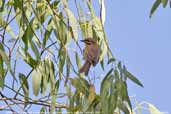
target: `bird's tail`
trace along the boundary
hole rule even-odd
[[[87,61],[86,61],[82,67],[80,68],[79,72],[82,73],[84,72],[87,77],[89,70],[91,66],[91,63]]]

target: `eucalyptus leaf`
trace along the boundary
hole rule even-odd
[[[29,85],[27,79],[27,78],[24,74],[20,73],[19,76],[20,83],[23,91],[24,92],[24,96],[26,103],[29,99],[28,100],[29,97]]]
[[[39,93],[41,84],[41,82],[42,76],[40,71],[36,69],[32,72],[32,82],[33,92],[36,97]]]
[[[161,2],[161,0],[156,0],[151,9],[150,14],[150,18],[151,18],[153,14],[156,10],[160,4]]]
[[[73,13],[72,13],[70,9],[66,8],[64,8],[65,11],[69,19],[69,23],[72,29],[71,33],[72,32],[71,34],[73,34],[73,36],[76,42],[78,39],[78,26],[77,21]]]

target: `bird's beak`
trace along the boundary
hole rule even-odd
[[[87,40],[80,40],[81,42],[85,42]]]

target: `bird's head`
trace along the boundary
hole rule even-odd
[[[91,38],[87,38],[83,40],[81,40],[81,41],[88,45],[96,44],[97,42],[95,39]]]

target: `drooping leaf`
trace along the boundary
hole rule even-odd
[[[0,87],[3,88],[4,84],[5,72],[4,66],[3,62],[4,64],[1,54],[0,57]],[[4,51],[3,45],[0,43],[0,50],[3,50]]]
[[[125,75],[131,80],[138,85],[142,87],[143,87],[143,84],[132,74],[128,71],[126,69],[125,73],[127,73]]]
[[[30,45],[31,40],[33,36],[33,33],[30,26],[28,26],[23,35],[22,39],[24,43],[25,47],[25,50],[29,50],[28,49]]]
[[[21,86],[24,93],[24,96],[26,103],[29,99],[28,100],[29,96],[29,86],[26,76],[24,74],[20,73],[19,76],[20,84],[23,86]]]
[[[150,18],[151,18],[153,14],[156,10],[160,4],[161,2],[161,0],[156,0],[151,9],[150,14]]]
[[[39,93],[41,84],[42,75],[40,71],[36,69],[32,72],[32,82],[33,92],[36,97]]]
[[[109,64],[115,62],[117,60],[115,58],[111,58],[109,59],[107,64]]]
[[[73,34],[73,36],[76,42],[78,39],[78,26],[77,21],[73,13],[72,13],[70,9],[66,8],[64,8],[65,11],[69,19],[69,23],[72,29],[71,33],[72,32],[71,34]]]
[[[38,63],[39,62],[32,58],[32,57],[29,53],[22,48],[20,47],[18,50],[19,53],[22,57],[25,62],[33,68],[35,68]]]
[[[47,26],[44,36],[43,41],[43,47],[45,47],[48,40],[50,36],[53,29],[53,23],[52,19],[50,19]]]
[[[109,110],[108,111],[109,107],[108,100],[107,100],[109,95],[109,91],[112,85],[113,81],[113,75],[111,75],[111,74],[113,70],[113,68],[110,70],[109,71],[104,78],[101,84],[100,93],[100,101],[103,106],[104,104],[104,107],[102,107],[102,114],[107,114]]]
[[[12,38],[16,39],[16,36],[10,25],[5,21],[4,18],[0,17],[0,27],[1,27],[5,28],[6,27],[6,31],[8,33],[12,36]],[[8,26],[5,25],[7,25],[8,24]]]
[[[165,8],[168,2],[168,0],[161,0],[163,7],[164,8]]]
[[[123,103],[119,103],[119,107],[124,113],[125,114],[130,114],[128,107]]]
[[[71,65],[69,56],[67,56],[66,65],[66,73],[65,86],[67,83],[70,75],[70,71]]]
[[[101,67],[104,71],[104,60],[103,58],[100,62]]]
[[[1,13],[4,9],[5,0],[1,0],[3,1],[0,1],[0,11]]]
[[[79,57],[77,52],[75,53],[76,63],[78,68],[81,68],[81,62],[80,57]]]
[[[44,106],[40,109],[40,114],[45,114],[46,110]]]
[[[94,85],[90,85],[89,90],[88,100],[90,104],[94,101],[96,96],[95,87]]]
[[[110,95],[108,100],[109,108],[108,107],[109,111],[108,109],[109,114],[113,114],[115,109],[116,109],[117,103],[117,99],[118,95],[117,97],[117,92],[115,88],[115,86],[116,85],[112,84],[110,90]]]
[[[13,69],[12,71],[11,65],[9,59],[9,58],[3,50],[4,49],[0,49],[0,54],[1,58],[5,63],[7,67],[14,79],[15,81],[16,79],[16,78],[14,74],[13,73]]]
[[[36,45],[32,40],[31,43],[31,47],[35,55],[37,60],[40,60],[40,54],[38,49]]]
[[[106,16],[105,9],[105,7],[104,0],[99,0],[100,4],[100,17],[103,25],[104,25]]]

